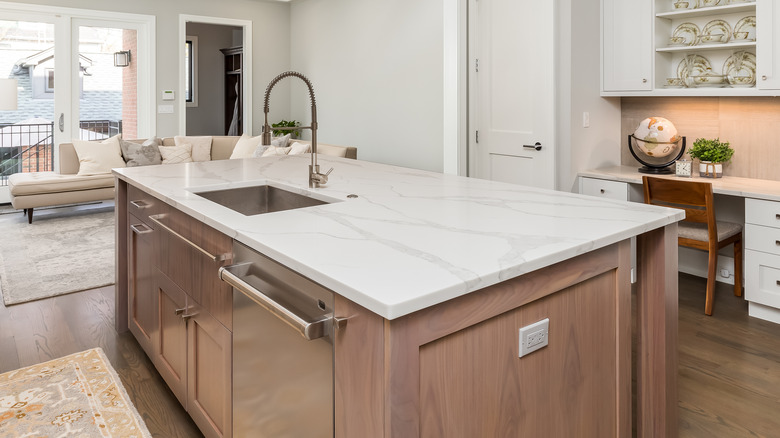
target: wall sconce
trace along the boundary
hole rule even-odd
[[[128,51],[120,51],[114,53],[114,67],[128,67],[131,60],[131,53],[128,49]]]

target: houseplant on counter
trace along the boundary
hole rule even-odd
[[[730,142],[721,142],[718,138],[711,140],[709,139],[697,138],[689,152],[691,158],[696,158],[700,160],[699,169],[699,173],[701,177],[717,178],[722,177],[723,171],[723,164],[729,162],[733,155],[734,151],[730,146]]]
[[[277,137],[285,135],[287,133],[291,133],[291,138],[295,139],[299,138],[300,132],[299,130],[289,130],[273,129],[273,136]],[[272,128],[277,128],[281,127],[292,128],[300,126],[300,123],[294,120],[288,121],[282,120],[279,122],[271,124]]]

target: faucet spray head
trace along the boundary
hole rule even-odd
[[[263,127],[262,139],[261,144],[264,145],[271,145],[272,137],[270,126],[266,123]]]

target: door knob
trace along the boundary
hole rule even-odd
[[[523,145],[524,148],[534,149],[537,151],[541,150],[542,148],[542,146],[540,142],[537,142],[533,145]]]

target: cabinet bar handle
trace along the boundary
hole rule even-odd
[[[153,232],[154,230],[143,224],[131,224],[130,227],[133,232],[140,235],[141,234],[145,234]],[[142,230],[138,227],[144,227],[145,229],[146,230]]]
[[[177,237],[213,261],[218,262],[226,260],[232,257],[231,254],[223,254],[218,256],[214,255],[202,248],[198,245],[173,230],[166,225],[161,222],[160,219],[164,218],[165,214],[149,215],[149,219],[173,235]]]
[[[148,202],[141,200],[136,200],[134,201],[130,201],[130,204],[139,209],[142,209],[150,207],[150,205]]]
[[[175,309],[174,314],[178,316],[184,313],[187,309],[186,307],[184,308]]]
[[[193,313],[189,314],[183,314],[182,313],[181,318],[186,321],[193,317],[198,315],[198,313]]]

